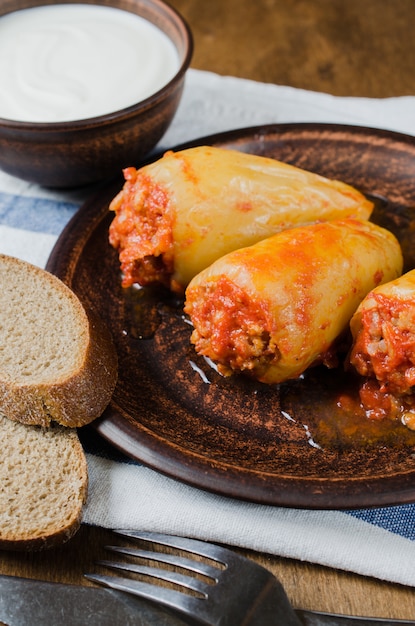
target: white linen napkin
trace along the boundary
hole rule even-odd
[[[122,457],[118,460],[87,452],[90,477],[90,490],[84,516],[84,523],[107,527],[148,529],[191,536],[312,562],[415,587],[415,504],[356,511],[313,511],[282,508],[234,500],[185,485]],[[170,148],[180,143],[209,134],[237,128],[270,123],[301,122],[345,123],[388,129],[415,135],[415,96],[381,99],[343,98],[281,86],[259,83],[190,69],[182,102],[172,125],[160,143],[158,149]],[[55,242],[66,223],[94,190],[50,191],[0,172],[0,252],[17,256],[43,267]]]

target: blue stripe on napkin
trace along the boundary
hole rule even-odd
[[[415,504],[409,504],[390,507],[345,511],[352,516],[396,534],[400,535],[411,540],[415,540],[415,527],[414,523],[415,515]]]
[[[6,193],[0,191],[0,223],[5,226],[18,228],[36,232],[59,235],[68,222],[75,213],[79,207],[74,203],[53,200],[42,198],[24,197]]]

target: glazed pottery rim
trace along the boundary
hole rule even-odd
[[[182,34],[184,43],[183,50],[183,56],[178,69],[170,80],[155,92],[146,98],[126,107],[101,115],[72,120],[51,122],[38,122],[22,121],[0,117],[0,128],[15,130],[20,130],[24,132],[51,132],[70,130],[82,130],[90,128],[124,121],[138,113],[143,113],[147,110],[152,110],[157,103],[161,103],[171,94],[173,85],[180,86],[190,65],[194,47],[192,32],[187,22],[177,10],[162,0],[156,0],[155,4],[160,6],[173,16]],[[95,3],[90,6],[111,6],[118,8],[115,2],[112,6],[104,3]],[[48,3],[40,3],[26,8],[33,8],[41,6],[47,6]],[[124,8],[118,9],[136,15],[140,15]],[[88,2],[81,2],[87,5]]]

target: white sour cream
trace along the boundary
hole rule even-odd
[[[179,68],[178,53],[173,44],[161,30],[143,18],[125,11],[103,6],[76,4],[61,4],[20,10],[0,17],[0,118],[30,122],[63,122],[89,118],[113,112],[132,105],[152,95],[170,81]]]

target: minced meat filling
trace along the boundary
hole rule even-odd
[[[157,184],[148,176],[133,168],[127,168],[124,172],[126,182],[122,190],[111,203],[110,208],[116,214],[110,226],[109,233],[109,239],[112,246],[119,251],[119,256],[123,278],[122,285],[128,287],[135,283],[142,285],[158,282],[168,286],[173,269],[173,249],[172,220],[168,194],[161,186]]]
[[[389,298],[380,294],[375,294],[376,308],[367,310],[362,312],[362,329],[358,337],[351,356],[351,361],[361,375],[376,377],[380,384],[380,391],[401,395],[410,392],[415,384],[415,335],[413,331],[415,327],[415,308],[411,303]]]
[[[195,346],[198,353],[208,357],[217,362],[219,370],[223,375],[228,375],[234,371],[245,371],[262,369],[266,364],[278,358],[278,349],[272,340],[270,325],[268,321],[269,316],[263,305],[252,301],[246,293],[239,287],[226,278],[223,277],[193,291],[191,299],[186,302],[186,312],[191,314],[194,327],[191,339]]]

